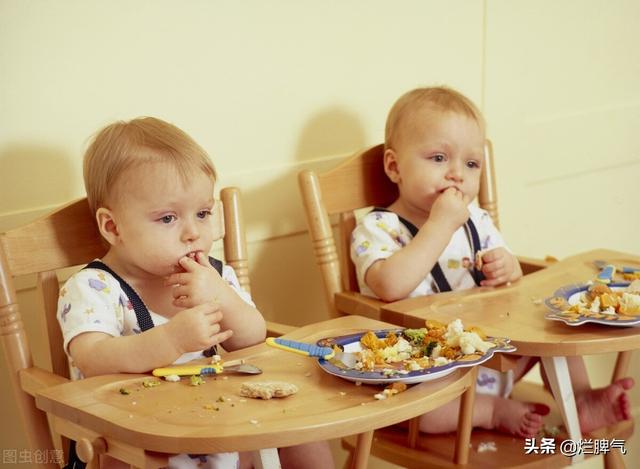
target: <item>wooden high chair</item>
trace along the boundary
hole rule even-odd
[[[85,198],[71,203],[32,223],[0,234],[0,309],[2,341],[16,404],[31,449],[41,451],[53,450],[55,446],[67,451],[69,447],[67,437],[77,440],[77,451],[81,459],[90,463],[88,467],[99,467],[99,454],[108,454],[136,467],[163,467],[169,455],[152,454],[130,442],[105,443],[103,438],[93,439],[86,435],[100,434],[100,421],[90,429],[73,424],[62,425],[53,415],[50,421],[59,423],[51,428],[45,413],[36,407],[34,398],[38,390],[65,382],[69,379],[69,370],[61,333],[56,317],[59,282],[56,271],[64,268],[83,265],[105,254],[106,249]],[[217,231],[216,239],[223,238],[225,260],[234,268],[242,288],[249,291],[247,252],[239,200],[239,191],[235,188],[225,188],[219,193],[223,203],[217,203],[213,214]],[[40,309],[25,314],[36,314],[43,317],[47,352],[47,361],[40,366],[34,366],[29,337],[23,325],[13,278],[36,273]],[[48,460],[39,467],[59,467],[52,461]],[[275,325],[276,333],[292,329]],[[41,337],[31,337],[32,344]]]
[[[350,261],[350,238],[356,223],[354,211],[373,206],[386,207],[398,197],[397,187],[385,174],[383,166],[384,146],[380,144],[356,154],[335,168],[321,175],[309,170],[299,173],[299,183],[316,261],[321,270],[326,301],[332,316],[347,313],[377,318],[382,301],[359,294],[354,264]],[[478,205],[489,212],[495,224],[499,228],[492,144],[488,139],[485,145],[485,161],[482,170]],[[550,261],[519,257],[523,272],[530,273],[545,267]],[[337,217],[337,241],[335,241],[331,219]]]
[[[383,164],[384,146],[380,144],[355,154],[333,169],[321,174],[306,170],[299,173],[299,183],[316,261],[321,271],[326,302],[331,316],[354,314],[380,319],[380,309],[384,302],[361,294],[358,287],[354,265],[350,259],[350,238],[356,223],[354,211],[375,206],[386,207],[398,197],[397,187],[385,174]],[[453,464],[451,456],[454,447],[455,435],[419,435],[417,419],[410,421],[409,432],[392,427],[376,431],[372,447],[372,454],[400,465],[408,467],[449,467]],[[549,464],[549,457],[523,456],[522,445],[514,448],[515,438],[495,432],[474,431],[471,438],[475,448],[482,441],[496,441],[501,461],[511,461],[519,467],[532,467]],[[497,199],[492,144],[488,139],[485,145],[485,160],[482,171],[478,202],[480,207],[488,211],[497,227],[498,223]],[[518,257],[524,273],[531,273],[546,267],[552,260],[540,260]],[[495,457],[495,453],[479,453],[470,451],[468,467],[487,466]],[[498,369],[509,368],[509,358],[498,353]],[[343,439],[343,447],[352,452],[354,444],[353,439]],[[332,222],[334,216],[337,223],[337,235],[335,239]],[[465,420],[470,423],[470,415]]]

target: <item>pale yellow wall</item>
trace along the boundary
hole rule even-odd
[[[526,1],[494,0],[487,2],[487,30],[485,48],[485,109],[496,148],[502,229],[514,250],[531,254],[564,256],[598,246],[636,253],[640,252],[638,237],[640,222],[634,192],[640,173],[640,140],[637,136],[640,125],[640,55],[636,52],[640,39],[640,3],[633,0],[593,1]]]
[[[485,110],[496,151],[502,231],[516,252],[560,257],[598,246],[639,253],[633,237],[640,229],[633,188],[640,173],[640,153],[635,135],[640,119],[640,65],[636,51],[640,5],[633,1],[424,1],[244,1],[136,2],[38,1],[0,0],[0,230],[9,228],[71,198],[82,196],[81,156],[89,136],[109,121],[147,115],[162,117],[185,129],[211,153],[224,185],[237,185],[243,190],[255,301],[268,318],[298,324],[325,317],[318,274],[312,259],[294,175],[302,168],[328,168],[346,154],[382,140],[385,114],[397,96],[416,85],[450,84],[468,95]],[[3,428],[0,448],[24,447],[20,433]],[[10,405],[2,404],[2,418],[14,418]]]

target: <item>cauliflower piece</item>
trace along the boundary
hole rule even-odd
[[[443,335],[447,345],[451,347],[455,347],[459,346],[460,337],[464,331],[462,323],[460,319],[456,319],[448,324],[446,333]]]
[[[439,357],[434,360],[434,366],[442,366],[447,364],[453,361],[444,357]]]
[[[385,362],[392,363],[402,361],[411,358],[411,354],[412,348],[411,344],[403,338],[399,338],[394,345],[389,347],[385,347],[382,351],[382,356]]]
[[[486,351],[494,346],[494,344],[490,342],[484,341],[482,339],[476,332],[463,332],[459,339],[459,345],[463,354],[466,355],[472,354],[477,351],[478,351],[484,354]]]
[[[408,353],[410,354],[412,350],[412,345],[405,339],[401,337],[400,337],[394,346],[395,347],[399,353]]]
[[[421,370],[423,368],[419,363],[414,360],[410,360],[405,365],[408,370],[413,371]]]

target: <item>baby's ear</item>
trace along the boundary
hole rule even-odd
[[[398,170],[397,158],[397,154],[391,149],[386,149],[384,153],[384,168],[385,172],[391,181],[397,184],[399,183],[401,179]]]
[[[99,230],[101,234],[111,245],[115,245],[117,241],[118,235],[118,231],[116,223],[112,213],[109,209],[102,207],[96,211],[96,218]]]

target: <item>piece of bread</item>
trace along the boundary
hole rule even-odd
[[[240,395],[251,398],[268,399],[275,397],[285,397],[294,394],[298,391],[298,387],[292,383],[272,381],[270,382],[248,382],[242,383],[240,390]]]

